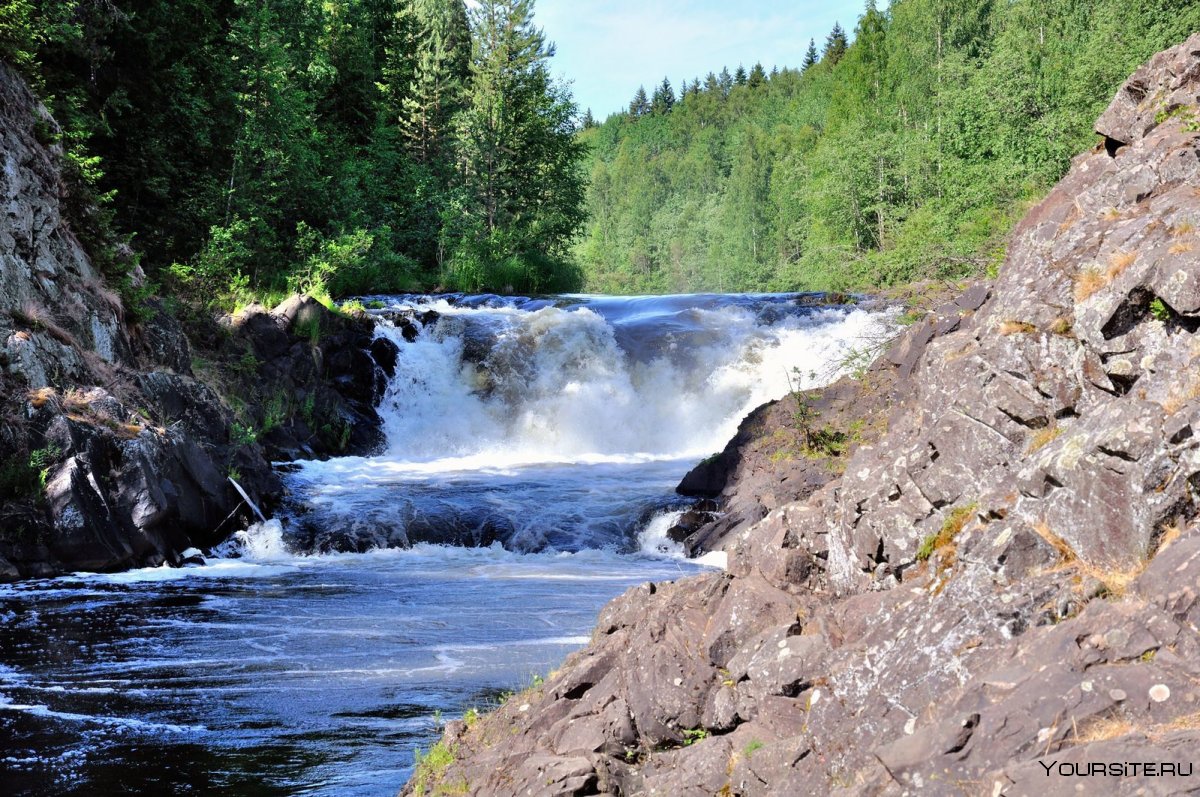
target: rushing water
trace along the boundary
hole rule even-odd
[[[721,448],[746,412],[803,379],[805,387],[832,377],[845,350],[886,332],[887,315],[849,308],[815,308],[794,296],[690,296],[620,299],[589,297],[519,300],[491,297],[385,298],[379,332],[399,342],[400,360],[381,408],[388,432],[388,449],[376,456],[287,466],[291,502],[276,520],[241,533],[212,554],[204,567],[68,577],[0,587],[0,786],[5,794],[395,794],[411,771],[414,750],[436,739],[438,719],[494,704],[504,690],[521,688],[587,641],[597,610],[634,583],[681,577],[721,563],[719,554],[701,562],[683,560],[664,534],[681,505],[673,486],[697,460]],[[429,322],[412,343],[386,320],[404,309]]]

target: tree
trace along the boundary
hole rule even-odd
[[[845,32],[838,22],[827,37],[822,55],[822,61],[827,61],[830,65],[834,65],[839,61],[846,51],[847,47],[847,38]]]
[[[548,63],[555,51],[532,21],[533,0],[484,0],[471,12],[474,43],[467,107],[458,120],[458,147],[464,184],[461,227],[449,229],[470,263],[482,258],[493,264],[516,257],[522,272],[517,278],[528,291],[564,287],[556,283],[555,258],[561,257],[584,218],[584,179],[579,165],[584,152],[575,135],[576,108],[567,89],[552,80]]]
[[[637,117],[643,116],[649,113],[651,109],[651,105],[643,85],[639,87],[630,105],[629,111],[632,116]]]
[[[651,109],[653,113],[661,115],[670,112],[675,103],[675,95],[674,90],[668,79],[664,77],[663,82],[655,89],[651,105]]]
[[[417,159],[425,164],[437,159],[445,150],[452,118],[461,109],[470,68],[471,36],[466,10],[462,0],[414,0],[412,4],[416,34],[415,58],[411,89],[404,103],[403,125],[406,136]],[[402,4],[398,14],[406,14]]]
[[[748,78],[747,73],[742,64],[739,64],[735,72],[734,79],[734,84],[738,86],[742,86],[746,85]]]
[[[727,97],[729,94],[733,86],[733,79],[727,67],[723,67],[718,78],[719,87],[723,95]]]
[[[810,39],[810,42],[802,63],[802,70],[806,71],[817,63],[819,59],[818,52],[816,48],[814,39]]]
[[[765,71],[761,63],[756,63],[749,73],[748,84],[751,88],[757,88],[765,84],[767,80]]]
[[[594,117],[591,108],[588,108],[581,122],[581,127],[586,130],[598,127],[598,123]]]

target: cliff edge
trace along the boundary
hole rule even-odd
[[[949,307],[912,328],[870,372],[885,377],[891,399],[865,403],[864,424],[880,431],[849,454],[842,474],[728,536],[729,571],[634,589],[604,608],[591,642],[540,685],[515,696],[488,717],[449,724],[437,751],[422,761],[405,794],[568,795],[1076,794],[1077,773],[1108,762],[1151,762],[1157,769],[1086,779],[1095,793],[1195,793],[1200,776],[1179,776],[1200,748],[1200,536],[1195,519],[1200,471],[1200,34],[1150,60],[1125,83],[1096,126],[1103,143],[1075,160],[1067,177],[1016,227],[1004,266],[986,301]]]
[[[101,571],[180,562],[187,548],[212,546],[254,519],[234,480],[257,505],[268,508],[279,501],[284,490],[269,461],[368,450],[382,439],[374,404],[386,380],[389,343],[373,341],[373,322],[332,313],[310,299],[293,298],[273,311],[253,307],[235,319],[191,318],[194,341],[164,302],[156,300],[130,314],[112,280],[98,268],[75,231],[87,228],[96,209],[79,200],[64,173],[59,127],[16,72],[0,62],[0,199],[4,215],[0,230],[0,581],[82,570]],[[126,246],[109,253],[125,279],[145,280]]]

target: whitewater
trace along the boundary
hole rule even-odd
[[[836,379],[852,351],[884,341],[894,325],[891,312],[815,303],[812,296],[789,295],[651,297],[363,297],[378,318],[377,334],[396,341],[400,356],[380,408],[388,444],[376,455],[281,465],[291,498],[272,520],[239,533],[208,555],[205,566],[68,577],[0,587],[0,779],[9,794],[169,793],[382,795],[396,793],[411,771],[414,751],[435,741],[440,723],[528,685],[586,642],[599,608],[627,588],[649,580],[675,579],[723,564],[723,553],[688,561],[666,533],[687,503],[673,489],[695,462],[722,449],[750,409],[792,391]]]

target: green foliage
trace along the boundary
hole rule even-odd
[[[763,748],[766,745],[761,741],[757,739],[752,739],[743,749],[742,753],[745,758],[750,759],[754,753]]]
[[[1152,317],[1161,322],[1169,321],[1172,315],[1171,311],[1160,297],[1156,297],[1150,302],[1149,309]]]
[[[952,545],[954,540],[966,525],[979,505],[975,501],[970,504],[952,509],[946,516],[940,529],[935,533],[927,536],[918,548],[916,555],[917,561],[924,561],[930,558],[934,552]]]
[[[0,6],[0,55],[27,72],[62,126],[39,135],[62,143],[72,226],[107,275],[119,281],[139,264],[123,245],[133,240],[150,281],[129,286],[128,299],[154,285],[227,310],[288,289],[326,295],[417,290],[443,281],[449,263],[479,260],[484,268],[468,282],[481,288],[578,288],[578,272],[564,266],[567,246],[582,220],[581,148],[574,139],[575,107],[565,86],[549,77],[550,49],[532,25],[530,0],[482,10],[470,20],[463,0],[134,0],[120,4],[13,0]],[[496,108],[505,110],[497,125],[487,126]],[[482,152],[495,161],[478,169]]]
[[[416,767],[412,781],[413,793],[419,795],[443,793],[448,793],[441,788],[441,781],[447,770],[456,760],[455,750],[442,742],[438,742],[430,748],[428,752],[422,752],[419,748],[414,755]]]
[[[255,444],[258,440],[258,433],[253,427],[236,421],[231,428],[231,440],[234,444],[246,446]]]
[[[711,735],[707,729],[703,728],[697,728],[695,729],[684,729],[682,733],[684,741],[683,742],[684,746],[690,746],[706,739]]]
[[[25,458],[13,457],[0,468],[0,500],[17,500],[39,497],[44,493],[51,469],[62,457],[62,451],[54,445],[34,450]]]
[[[786,69],[741,86],[716,75],[691,83],[670,110],[614,114],[598,127],[578,134],[590,150],[587,227],[574,249],[590,291],[629,293],[702,290],[779,290],[873,288],[917,280],[994,273],[1004,253],[1003,239],[1018,217],[1067,170],[1071,156],[1094,143],[1093,123],[1121,82],[1147,57],[1200,29],[1200,6],[1179,0],[1132,4],[1111,0],[992,3],[988,0],[896,0],[867,7],[850,38],[837,30],[826,39],[823,55],[814,42],[800,69]]]

